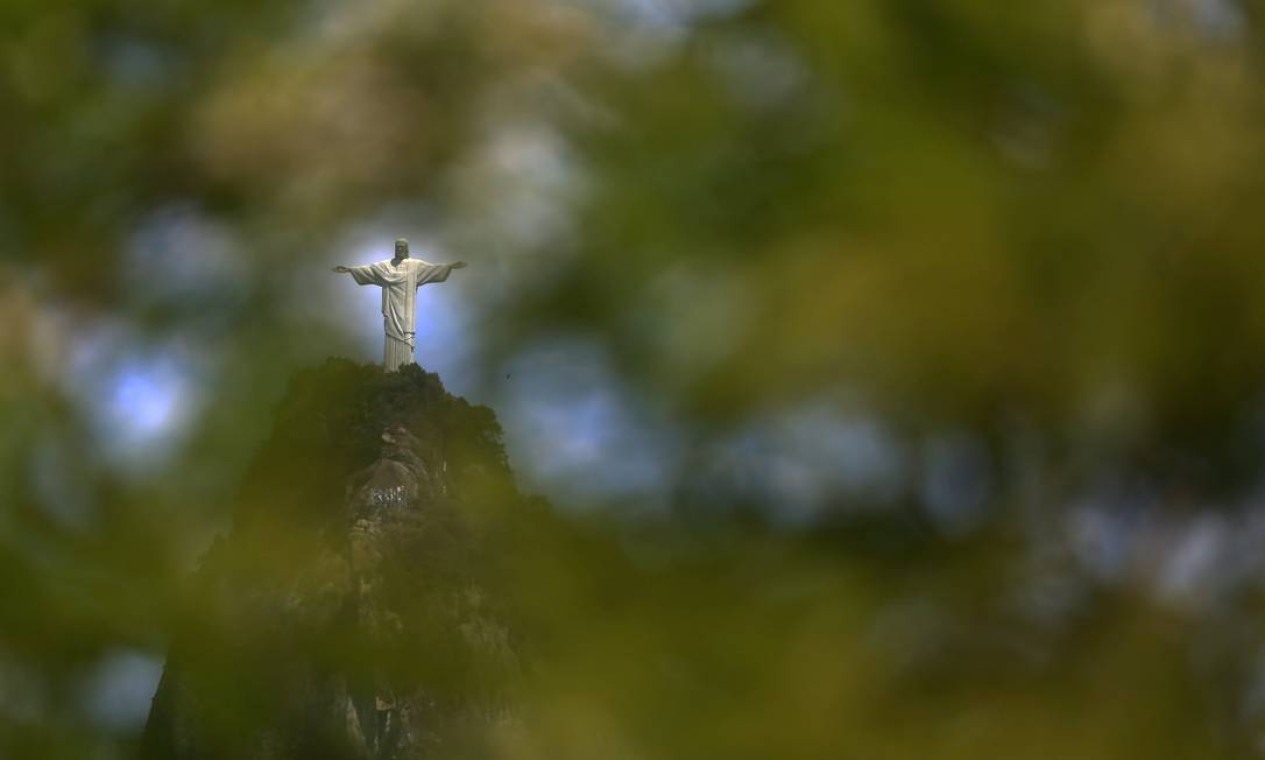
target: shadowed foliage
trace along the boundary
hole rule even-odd
[[[196,739],[232,754],[359,752],[406,723],[425,752],[549,760],[604,757],[1259,757],[1265,721],[1262,596],[1265,573],[1265,225],[1265,15],[1260,0],[434,0],[224,1],[18,0],[0,6],[0,680],[0,756],[23,758],[123,757],[136,751],[163,657],[172,654],[145,744],[170,753]],[[419,315],[419,358],[478,407],[453,398],[420,370],[392,376],[329,356],[376,357],[376,315],[330,267],[384,256],[401,234],[437,260],[470,262]],[[488,409],[496,409],[522,490],[547,490],[552,507],[519,494]]]

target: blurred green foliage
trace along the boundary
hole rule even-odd
[[[960,757],[1007,753],[1054,757],[1200,757],[1254,752],[1260,741],[1260,568],[1253,564],[1264,442],[1265,300],[1262,8],[1256,0],[1040,0],[1008,6],[964,0],[770,0],[766,2],[495,0],[132,3],[5,2],[0,13],[0,320],[0,755],[20,757],[112,757],[131,751],[137,727],[101,721],[87,696],[97,665],[120,650],[158,656],[188,616],[186,577],[212,536],[226,527],[246,465],[270,425],[270,410],[292,372],[353,344],[301,287],[358,227],[401,220],[440,227],[446,248],[492,277],[470,286],[483,377],[490,384],[519,350],[560,335],[581,335],[608,350],[626,386],[670,411],[685,442],[673,512],[660,516],[542,518],[513,577],[534,665],[521,694],[522,715],[496,745],[504,757]],[[831,495],[808,522],[787,530],[784,502],[703,467],[713,451],[762,417],[806,405],[879,419],[909,455],[894,497]],[[161,465],[137,476],[104,455],[80,396],[101,380],[80,368],[83,337],[100,329],[159,352],[175,346],[205,364],[207,397]],[[134,257],[138,236],[171,208],[189,209],[226,241],[236,278],[209,290],[152,297]],[[1230,580],[1185,605],[1163,601],[1179,536],[1125,551],[1128,535],[1155,536],[1195,515],[1221,521],[1234,551],[1216,562]],[[985,463],[984,518],[952,531],[928,503],[928,443],[948,435]],[[1072,546],[1088,530],[1084,506],[1125,522],[1103,573]]]

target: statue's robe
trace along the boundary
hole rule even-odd
[[[416,291],[421,285],[446,281],[452,270],[452,266],[431,264],[418,259],[407,258],[402,260],[389,260],[361,266],[349,267],[350,273],[359,285],[379,285],[382,289],[382,313],[384,318],[385,340],[384,366],[387,372],[395,371],[405,365],[414,363],[415,337]]]

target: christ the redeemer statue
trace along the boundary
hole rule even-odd
[[[407,240],[400,239],[395,242],[395,257],[390,260],[362,266],[336,266],[333,271],[340,273],[350,273],[359,285],[373,284],[381,287],[385,335],[385,349],[384,364],[386,371],[393,372],[405,365],[414,363],[415,335],[415,299],[418,286],[446,281],[452,271],[467,266],[463,261],[450,264],[431,264],[422,260],[410,259]]]

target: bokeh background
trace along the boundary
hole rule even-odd
[[[328,270],[388,257],[399,235],[425,260],[470,262],[448,283],[421,291],[418,359],[455,393],[496,409],[519,482],[571,525],[522,568],[522,600],[542,630],[520,721],[498,744],[504,757],[1254,757],[1265,753],[1265,620],[1261,616],[1265,493],[1265,7],[1256,0],[514,0],[211,1],[7,0],[0,10],[0,755],[20,746],[50,757],[127,757],[140,733],[191,569],[229,517],[234,492],[289,377],[334,355],[376,362],[382,345],[376,293]]]

